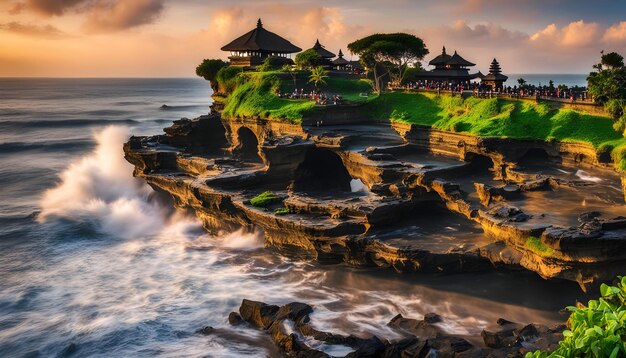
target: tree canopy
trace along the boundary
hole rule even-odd
[[[618,131],[623,132],[626,136],[626,68],[624,65],[623,57],[615,51],[607,54],[602,53],[601,62],[593,66],[596,71],[592,71],[587,78],[589,93],[594,96],[596,102],[604,105],[606,110],[611,114],[616,121],[614,128]]]
[[[360,56],[361,63],[367,68],[373,72],[375,91],[379,93],[382,89],[381,81],[384,76],[388,75],[392,83],[399,85],[402,81],[409,64],[414,64],[425,57],[429,52],[422,39],[410,34],[404,33],[393,33],[389,34],[376,34],[365,37],[348,44],[348,48],[351,52]]]
[[[208,81],[214,81],[216,77],[218,71],[222,68],[229,65],[228,63],[220,59],[204,59],[202,63],[196,67],[196,75],[203,78]]]
[[[315,67],[320,65],[322,58],[314,49],[310,49],[297,54],[294,61],[296,65],[299,69],[306,69]]]

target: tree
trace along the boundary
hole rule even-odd
[[[397,85],[401,84],[409,64],[415,63],[424,58],[429,52],[425,46],[423,40],[413,35],[404,33],[392,33],[390,34],[374,34],[355,41],[348,45],[348,49],[353,53],[359,55],[362,63],[368,70],[373,72],[375,92],[380,93],[382,89],[381,79],[386,75],[388,75],[392,83]]]
[[[294,86],[294,89],[297,88],[297,73],[294,68],[290,65],[289,64],[285,64],[281,69],[282,71],[290,74],[292,78]]]
[[[313,49],[309,49],[300,53],[295,56],[295,62],[296,66],[300,69],[306,69],[313,68],[320,65],[322,59],[320,55]]]
[[[217,83],[216,78],[218,71],[224,67],[228,66],[228,63],[219,59],[204,59],[202,63],[196,67],[196,75],[205,79],[206,80],[211,82],[211,86],[215,91],[218,87]]]
[[[526,81],[522,78],[518,78],[517,81],[520,87],[520,89],[523,89],[526,84]]]
[[[606,67],[611,68],[615,68],[624,67],[624,57],[619,54],[615,52],[611,52],[607,54],[602,53],[601,60],[601,64]]]
[[[597,103],[605,105],[605,107],[611,114],[616,119],[622,116],[624,112],[623,104],[626,99],[626,68],[624,64],[622,56],[614,52],[605,54],[602,51],[601,62],[592,67],[597,71],[592,71],[587,78],[588,84],[588,91],[594,98]]]
[[[325,70],[322,66],[318,66],[318,67],[313,68],[311,74],[309,78],[309,82],[314,84],[316,89],[318,89],[319,85],[326,85],[326,80],[329,76],[328,75],[328,71]]]

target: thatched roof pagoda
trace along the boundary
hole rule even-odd
[[[345,66],[350,62],[345,59],[341,49],[340,48],[337,59],[333,60],[332,63],[335,68],[339,69],[343,69],[346,67]]]
[[[480,74],[478,73],[469,74],[469,67],[475,66],[475,64],[465,59],[455,51],[453,55],[446,54],[446,49],[444,46],[441,54],[432,59],[428,64],[436,68],[423,72],[417,75],[417,78],[425,80],[460,83],[467,82],[475,78],[479,78]]]
[[[491,89],[502,89],[504,84],[507,80],[509,76],[502,75],[501,67],[496,59],[494,58],[490,66],[488,75],[484,76],[481,81],[484,84],[493,88]]]
[[[232,54],[228,57],[231,61],[231,65],[240,66],[253,66],[260,65],[267,57],[274,56],[285,58],[286,62],[290,62],[290,54],[300,52],[301,49],[282,37],[264,28],[260,18],[259,18],[256,28],[237,38],[220,49],[223,51],[228,51]]]
[[[324,46],[320,44],[319,40],[317,39],[315,44],[314,45],[311,49],[318,53],[323,59],[330,59],[335,57],[336,55],[330,51],[326,50]]]

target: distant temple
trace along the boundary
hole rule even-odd
[[[446,53],[445,47],[444,46],[441,54],[430,61],[429,65],[436,67],[432,70],[423,72],[418,74],[417,78],[424,80],[428,80],[454,82],[458,83],[463,82],[467,82],[473,79],[479,78],[483,76],[480,72],[469,74],[469,67],[475,66],[475,64],[468,61],[463,58],[455,51],[453,55],[451,56]]]
[[[498,61],[494,58],[490,66],[489,70],[489,74],[481,78],[481,83],[487,86],[489,86],[494,90],[498,89],[502,89],[505,82],[507,81],[508,77],[501,74],[502,72]]]
[[[290,54],[300,52],[302,49],[294,45],[289,41],[278,35],[263,28],[261,20],[259,18],[256,28],[241,36],[221,48],[221,50],[231,52],[229,57],[231,65],[238,66],[254,67],[262,64],[267,57],[274,56],[280,57],[285,59],[285,63],[291,63]]]
[[[312,50],[314,51],[322,58],[321,65],[328,67],[332,66],[331,59],[333,58],[337,55],[325,49],[323,45],[320,44],[319,40],[316,40],[316,42],[313,47],[308,50]]]
[[[336,59],[332,61],[332,64],[334,68],[338,70],[342,70],[345,69],[346,65],[350,62],[345,59],[341,49],[339,51]]]

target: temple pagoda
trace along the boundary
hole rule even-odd
[[[321,58],[321,65],[326,67],[330,67],[332,64],[331,59],[335,57],[336,55],[330,51],[326,50],[324,46],[320,44],[319,40],[316,40],[316,41],[313,47],[307,50],[312,50],[316,52]]]
[[[335,69],[339,70],[343,70],[349,62],[345,59],[341,49],[340,49],[338,53],[337,58],[332,61],[332,64]]]
[[[238,66],[253,67],[262,64],[267,57],[275,56],[285,59],[285,63],[291,63],[290,54],[296,53],[301,51],[301,49],[282,37],[265,29],[259,18],[256,28],[239,37],[221,48],[221,50],[230,52],[229,58],[232,66]]]
[[[434,69],[420,73],[416,76],[418,79],[458,83],[467,82],[481,76],[479,72],[471,74],[469,72],[469,67],[475,66],[475,64],[466,60],[455,51],[453,55],[446,54],[446,48],[443,46],[442,53],[430,61],[429,65],[434,67]]]
[[[489,73],[481,79],[481,83],[487,86],[490,86],[493,90],[502,89],[504,84],[508,78],[507,76],[503,75],[498,61],[494,58],[491,64],[489,69]]]

